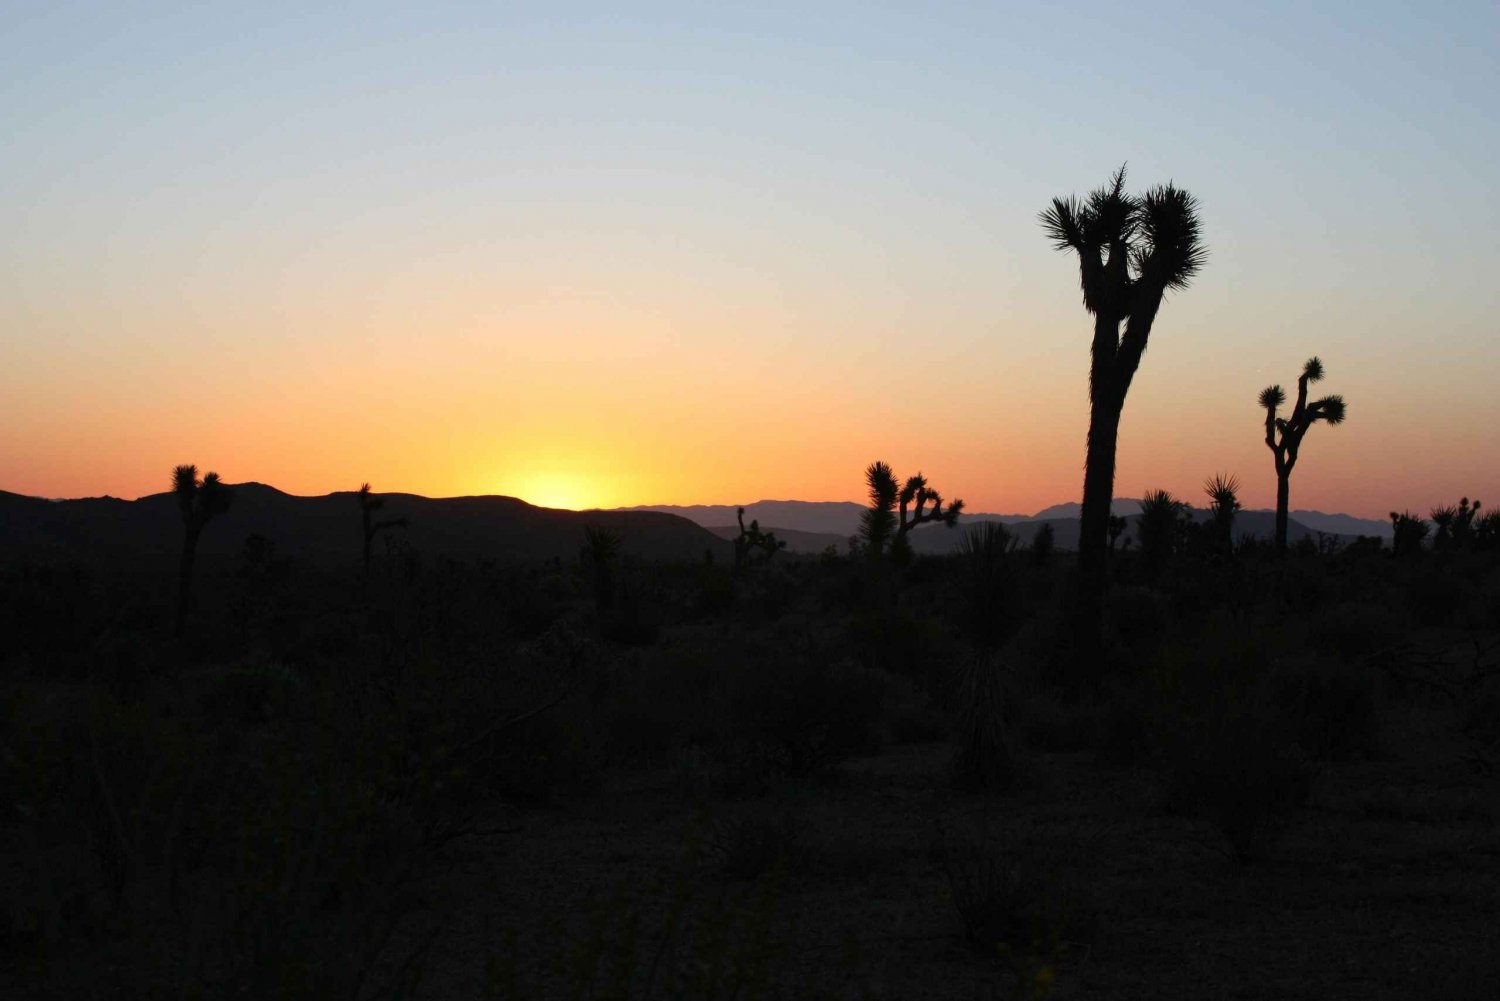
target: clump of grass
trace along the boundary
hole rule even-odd
[[[1378,740],[1378,676],[1369,669],[1334,660],[1298,658],[1281,663],[1265,678],[1266,697],[1273,708],[1283,715],[1299,746],[1314,759],[1343,759],[1375,753]]]
[[[960,693],[960,715],[952,770],[955,783],[961,788],[976,791],[1003,791],[1014,787],[1017,780],[1017,770],[1005,731],[1004,684],[998,659],[995,655],[983,655],[970,662],[962,679]]]
[[[1087,913],[1067,859],[1035,835],[1006,837],[982,823],[974,835],[952,835],[939,823],[934,853],[943,870],[953,905],[967,941],[1003,962],[1014,976],[1017,994],[1039,996],[1051,991],[1058,962],[1068,944],[1087,935]]]

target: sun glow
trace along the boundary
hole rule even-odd
[[[598,506],[597,491],[584,477],[566,473],[549,472],[532,474],[515,481],[505,492],[536,506],[570,510],[583,510]]]

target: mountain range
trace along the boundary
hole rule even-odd
[[[600,526],[621,533],[624,554],[647,560],[702,560],[707,551],[719,560],[728,560],[737,529],[735,506],[650,506],[605,510],[575,511],[542,508],[505,495],[440,498],[385,493],[382,517],[409,519],[408,528],[384,534],[381,543],[406,541],[423,554],[516,563],[577,557],[587,526]],[[174,495],[167,492],[129,501],[109,497],[55,501],[0,491],[0,558],[65,560],[84,563],[146,558],[174,558],[181,548],[182,526]],[[250,535],[260,535],[276,544],[278,554],[329,564],[358,559],[362,540],[355,493],[341,492],[315,497],[293,496],[261,483],[236,484],[233,508],[207,526],[199,550],[205,559],[237,557]],[[844,552],[865,508],[854,502],[760,501],[746,506],[746,516],[787,542],[789,552],[819,553],[831,546]],[[1033,514],[964,513],[961,527],[991,520],[1006,523],[1025,545],[1043,525],[1051,525],[1058,549],[1077,548],[1079,504],[1057,504]],[[1309,511],[1294,511],[1289,534],[1292,543],[1314,534],[1391,536],[1389,523]],[[911,533],[915,551],[934,555],[952,551],[963,530],[928,524]],[[1269,537],[1274,528],[1272,511],[1241,511],[1236,520],[1237,535]],[[1122,498],[1114,501],[1114,511],[1132,522],[1138,517],[1139,501]],[[1207,518],[1207,511],[1193,510],[1193,518]]]
[[[408,518],[408,528],[382,533],[375,546],[406,540],[422,555],[488,559],[504,563],[576,558],[584,541],[584,527],[598,525],[621,533],[624,554],[651,560],[702,560],[707,549],[721,559],[730,559],[731,545],[697,524],[674,515],[650,512],[573,511],[542,508],[508,496],[480,496],[434,499],[410,494],[385,494],[381,518]],[[133,559],[176,558],[184,532],[175,496],[167,492],[129,501],[109,497],[54,501],[0,491],[0,559],[59,559],[87,564]],[[257,482],[235,485],[231,510],[207,524],[198,551],[204,559],[237,557],[249,536],[259,534],[275,544],[277,554],[327,564],[359,561],[362,543],[359,507],[353,491],[314,497],[296,497]]]
[[[864,505],[852,502],[812,502],[781,500],[765,500],[745,505],[745,521],[757,520],[762,530],[771,531],[786,542],[788,551],[810,553],[825,551],[831,544],[842,552],[850,536],[857,534]],[[1072,502],[1053,505],[1032,515],[963,512],[960,527],[991,521],[1004,523],[1016,533],[1024,546],[1044,524],[1051,524],[1058,549],[1077,549],[1080,503]],[[1291,544],[1320,533],[1350,539],[1361,535],[1391,538],[1391,527],[1388,522],[1313,511],[1292,511],[1287,532]],[[668,513],[690,520],[725,538],[732,538],[738,533],[735,505],[656,505],[617,509],[622,511]],[[919,553],[939,554],[951,551],[961,536],[959,530],[926,524],[911,533],[912,548]],[[1274,510],[1243,510],[1236,515],[1235,530],[1237,536],[1270,538],[1274,533]],[[1112,513],[1127,518],[1126,538],[1133,537],[1141,502],[1132,498],[1116,498],[1112,504]],[[1209,517],[1205,509],[1188,509],[1195,521]]]

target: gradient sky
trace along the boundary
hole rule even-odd
[[[1115,494],[1164,487],[1195,501],[1208,474],[1238,472],[1248,507],[1273,504],[1274,477],[1255,396],[1317,353],[1350,409],[1345,426],[1312,430],[1293,478],[1293,506],[1373,516],[1475,496],[1500,503],[1500,280],[1500,6],[1490,3],[886,5],[679,5],[305,4],[92,5],[9,1],[0,18],[0,489],[47,496],[157,493],[181,461],[308,495],[359,485],[437,495],[503,493],[557,506],[861,498],[863,466],[880,457],[982,510],[1028,512],[1081,494],[1089,329],[1072,258],[1051,250],[1035,218],[1052,196],[1092,188],[1126,160],[1133,188],[1173,179],[1200,197],[1211,258],[1200,278],[1165,304],[1124,412]]]

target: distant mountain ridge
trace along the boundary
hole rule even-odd
[[[381,542],[406,540],[424,556],[491,559],[503,563],[576,558],[584,541],[584,527],[597,525],[620,532],[624,553],[644,560],[702,560],[706,550],[721,559],[730,557],[730,545],[698,524],[670,514],[651,512],[570,511],[537,507],[510,496],[480,496],[432,499],[408,493],[377,494],[387,502],[381,516],[409,518],[409,528],[384,534]],[[53,501],[0,491],[0,558],[64,560],[85,563],[137,558],[168,558],[180,551],[183,530],[174,495],[165,492],[131,501],[108,498]],[[296,497],[261,483],[235,484],[232,509],[206,526],[198,551],[204,558],[238,557],[248,536],[257,533],[275,543],[277,554],[326,563],[358,561],[362,540],[356,494],[344,491],[316,497]]]
[[[841,545],[858,532],[864,505],[853,502],[809,502],[786,500],[764,500],[744,505],[746,523],[756,519],[763,530],[780,532],[790,551],[817,552],[836,542]],[[913,547],[919,552],[949,552],[959,537],[959,528],[993,520],[1012,527],[1025,544],[1043,524],[1052,524],[1057,547],[1076,550],[1081,503],[1067,502],[1047,507],[1033,515],[963,512],[958,529],[950,530],[940,526],[923,526],[912,533]],[[1338,514],[1295,510],[1290,513],[1289,542],[1321,533],[1352,538],[1363,534],[1389,540],[1392,532],[1389,522]],[[729,539],[736,533],[736,505],[656,505],[616,509],[631,512],[649,511],[676,514]],[[1259,509],[1238,512],[1235,533],[1242,536],[1270,538],[1274,533],[1274,511]],[[1132,498],[1114,498],[1112,512],[1133,522],[1140,510],[1140,501]],[[1207,518],[1206,509],[1193,508],[1195,519]],[[1134,536],[1134,527],[1127,529],[1126,538]]]

